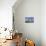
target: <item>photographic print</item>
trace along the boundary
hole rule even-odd
[[[25,17],[25,23],[34,23],[34,17]]]

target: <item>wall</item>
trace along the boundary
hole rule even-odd
[[[24,0],[22,1],[24,2],[20,3],[21,4],[16,7],[14,7],[13,11],[14,9],[14,15],[15,19],[14,17],[15,21],[15,28],[19,31],[17,32],[22,32],[25,38],[28,37],[26,38],[31,39],[35,41],[36,42],[36,46],[42,46],[40,45],[41,43],[41,33],[40,35],[41,31],[41,0]],[[25,17],[30,17],[33,16],[34,18],[34,23],[25,23]],[[15,4],[14,6],[16,6]]]
[[[42,0],[41,3],[42,4],[41,7],[41,16],[42,14],[41,19],[41,34],[42,42],[42,46],[46,46],[46,0]]]

